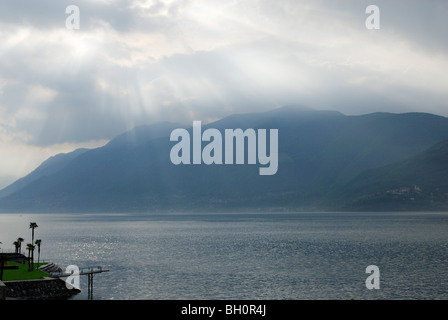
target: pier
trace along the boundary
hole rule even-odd
[[[103,272],[107,272],[110,270],[104,268],[100,266],[97,266],[93,267],[89,267],[81,268],[77,269],[80,271],[69,273],[61,271],[54,271],[49,273],[50,277],[55,278],[61,278],[65,277],[87,275],[88,279],[88,299],[91,300],[93,299],[93,278],[94,274],[103,273]]]

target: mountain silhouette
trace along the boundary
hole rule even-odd
[[[439,188],[438,195],[447,194],[444,161],[446,157],[444,141],[448,140],[448,118],[426,113],[376,113],[348,116],[336,111],[323,111],[297,106],[285,106],[268,112],[235,114],[202,126],[202,131],[213,127],[224,134],[224,129],[278,129],[278,172],[269,176],[259,176],[259,164],[210,165],[174,164],[170,162],[170,150],[177,143],[170,140],[170,133],[181,125],[166,122],[133,129],[118,136],[103,147],[87,150],[83,149],[51,158],[27,176],[0,191],[0,211],[7,212],[144,212],[169,211],[264,211],[269,210],[296,211],[373,210],[435,210],[448,206],[442,195],[432,202],[419,202],[411,199],[408,206],[397,206],[395,202],[376,199],[371,195],[410,186],[420,188],[425,192]],[[416,172],[427,181],[413,179]],[[441,167],[435,170],[433,164],[441,162]],[[192,134],[191,126],[185,128]],[[209,143],[204,141],[202,147]]]

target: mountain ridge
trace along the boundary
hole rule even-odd
[[[175,142],[169,141],[169,133],[179,125],[165,122],[151,127],[139,127],[117,136],[103,147],[82,151],[63,166],[36,179],[22,178],[20,187],[6,194],[0,190],[0,212],[134,212],[210,210],[215,211],[256,210],[309,211],[360,210],[361,206],[351,196],[361,197],[349,187],[359,185],[359,177],[371,170],[408,160],[413,157],[448,139],[448,118],[426,113],[372,113],[364,115],[348,116],[336,111],[321,111],[303,107],[288,106],[264,112],[232,115],[203,126],[203,130],[210,128],[221,130],[228,128],[277,128],[279,132],[279,163],[277,175],[261,177],[257,174],[259,165],[174,165],[170,162],[169,153]],[[387,206],[382,204],[375,209],[387,210]],[[364,209],[375,210],[374,203]],[[433,208],[428,206],[428,210],[441,208],[440,204]],[[191,131],[191,127],[184,128]]]

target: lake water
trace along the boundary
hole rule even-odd
[[[25,244],[31,241],[30,222],[36,222],[35,239],[42,239],[41,260],[54,262],[64,269],[69,265],[76,265],[80,267],[101,266],[111,271],[95,275],[93,299],[98,300],[184,299],[191,300],[215,299],[256,300],[260,299],[273,300],[367,299],[448,299],[448,213],[292,213],[272,214],[248,213],[244,214],[165,214],[155,215],[93,214],[72,215],[66,214],[0,214],[0,238],[2,251],[14,251],[13,241],[20,237],[25,238]],[[366,268],[370,265],[377,265],[380,271],[380,289],[366,289]],[[81,276],[81,292],[72,299],[87,300],[87,276]]]

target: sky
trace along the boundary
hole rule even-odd
[[[27,174],[50,156],[82,147],[93,148],[103,145],[115,136],[136,126],[166,121],[188,124],[197,119],[207,123],[234,113],[262,112],[286,105],[301,105],[320,110],[336,110],[348,115],[376,112],[427,112],[448,117],[448,18],[448,1],[444,0],[218,0],[92,0],[88,1],[40,0],[0,0],[0,188]],[[376,5],[379,10],[379,19],[371,20],[373,12],[365,12],[368,5]],[[366,28],[366,21],[379,23],[379,29]],[[67,9],[72,4],[78,8],[79,16]]]

